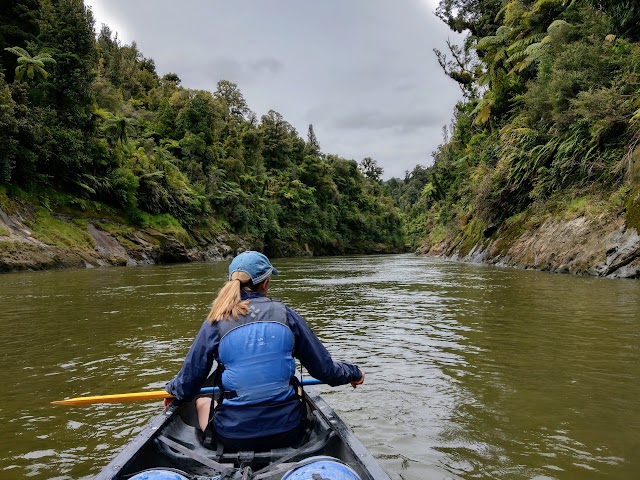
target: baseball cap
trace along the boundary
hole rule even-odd
[[[235,271],[241,271],[247,273],[250,277],[254,285],[256,285],[267,279],[270,275],[278,275],[278,270],[272,266],[268,258],[262,253],[255,251],[245,251],[234,258],[229,266],[229,280]]]

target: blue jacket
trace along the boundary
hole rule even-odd
[[[276,405],[219,408],[216,413],[216,431],[227,438],[255,438],[284,432],[292,429],[300,424],[303,412],[298,402],[294,401]],[[332,386],[340,385],[359,380],[363,374],[356,365],[333,361],[329,353],[304,320],[291,309],[287,307],[287,322],[295,338],[293,353],[312,376]],[[219,360],[218,350],[220,339],[217,321],[212,324],[207,320],[202,325],[186,357],[180,372],[166,385],[166,390],[180,400],[191,400],[196,396],[210,372],[214,362]],[[242,300],[263,297],[259,293],[242,292]]]

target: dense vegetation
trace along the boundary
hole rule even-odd
[[[465,99],[457,105],[451,127],[446,129],[445,140],[434,156],[434,164],[427,168],[418,166],[402,180],[393,179],[384,186],[403,208],[408,233],[414,243],[448,240],[450,244],[470,247],[479,240],[492,235],[499,228],[528,219],[534,223],[541,212],[553,215],[568,209],[595,208],[600,213],[626,216],[628,226],[639,228],[640,138],[640,5],[637,1],[582,0],[441,0],[436,14],[455,31],[468,34],[463,46],[449,45],[449,52],[435,51],[445,72],[460,85]]]
[[[284,255],[308,248],[316,253],[393,251],[403,248],[399,215],[391,200],[382,194],[381,170],[370,157],[359,163],[322,152],[311,125],[306,140],[279,114],[273,110],[260,117],[250,110],[236,84],[220,79],[215,92],[184,89],[177,73],[157,74],[153,59],[143,57],[136,44],[122,45],[106,25],[95,36],[93,17],[81,0],[26,0],[4,2],[0,16],[0,189],[13,194],[34,195],[43,206],[52,209],[59,207],[115,211],[142,227],[159,220],[176,222],[188,230],[210,226],[245,237],[271,254]]]
[[[381,182],[382,169],[369,157],[359,163],[322,152],[311,125],[304,139],[279,113],[271,111],[259,117],[250,110],[236,84],[221,79],[215,92],[187,90],[176,73],[157,74],[153,59],[145,58],[135,44],[123,45],[105,25],[96,37],[92,16],[80,0],[30,0],[6,2],[0,14],[0,197],[30,195],[45,209],[71,208],[99,216],[115,213],[138,225],[176,225],[185,230],[236,233],[271,254],[286,255],[309,249],[316,253],[398,251],[407,241],[415,246],[443,241],[467,248],[509,225],[532,226],[543,216],[594,209],[598,214],[624,215],[628,226],[640,229],[640,6],[633,0],[441,0],[436,14],[454,30],[467,33],[464,44],[435,52],[445,73],[458,83],[464,96],[430,167],[417,166],[403,178]]]

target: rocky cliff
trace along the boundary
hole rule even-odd
[[[640,202],[640,191],[630,197],[623,212],[615,216],[608,212],[590,213],[584,212],[571,216],[564,215],[556,216],[548,215],[541,218],[531,214],[507,222],[498,229],[488,227],[480,230],[479,234],[474,236],[469,229],[454,240],[445,240],[435,243],[426,242],[417,253],[460,259],[465,261],[573,274],[615,278],[640,278],[640,238],[635,213]]]

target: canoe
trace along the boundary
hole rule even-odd
[[[391,480],[376,460],[335,412],[313,389],[305,388],[304,397],[310,424],[304,443],[300,447],[275,449],[265,452],[246,452],[228,453],[206,448],[202,444],[202,432],[196,427],[197,419],[194,403],[190,402],[178,406],[170,405],[161,413],[152,419],[143,429],[97,476],[96,480],[128,479],[133,480],[159,479],[194,480],[214,479],[245,480],[298,480],[315,478],[349,480]]]

